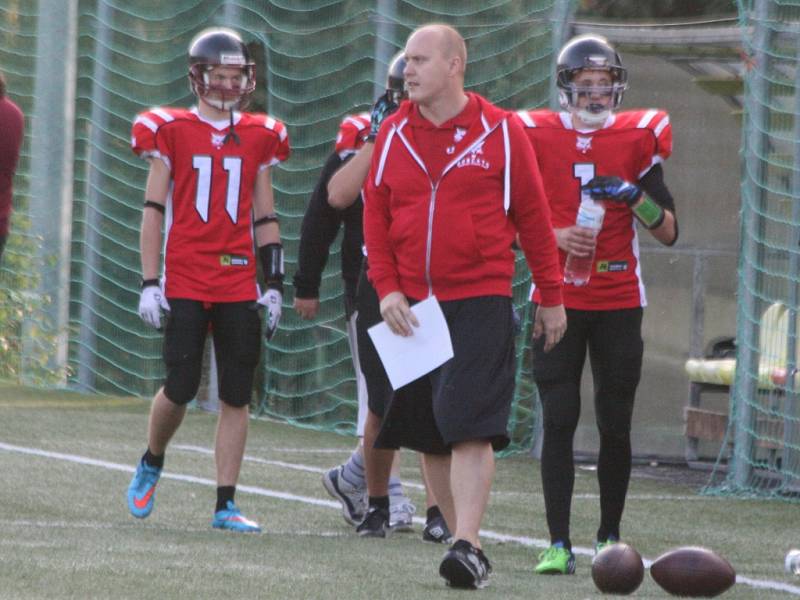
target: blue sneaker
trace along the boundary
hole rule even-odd
[[[155,489],[161,474],[162,469],[148,465],[141,459],[135,473],[129,485],[127,493],[127,499],[129,510],[134,517],[141,518],[146,518],[152,511],[154,503]]]
[[[260,526],[255,522],[243,516],[233,501],[227,501],[227,508],[216,512],[212,521],[212,527],[217,528],[246,533],[257,533],[261,532]]]

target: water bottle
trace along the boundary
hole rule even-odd
[[[564,269],[564,283],[578,286],[587,285],[591,275],[595,255],[593,250],[590,256],[576,256],[570,253],[567,257]],[[603,204],[592,199],[587,195],[583,195],[576,220],[577,226],[592,230],[595,237],[601,229],[605,212],[605,208]]]
[[[796,575],[800,575],[800,549],[791,549],[787,554],[785,560],[785,569],[787,573]]]

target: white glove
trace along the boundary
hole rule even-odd
[[[258,299],[257,303],[266,307],[267,313],[266,331],[265,333],[267,340],[271,340],[278,327],[282,312],[282,293],[275,289],[270,288]]]
[[[139,304],[139,315],[146,324],[159,330],[161,329],[161,324],[162,310],[166,313],[170,312],[170,307],[162,291],[160,286],[150,285],[142,289]]]

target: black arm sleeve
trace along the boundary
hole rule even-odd
[[[675,219],[675,237],[670,246],[674,244],[677,240],[679,235],[678,224],[674,200],[664,181],[664,174],[661,164],[656,164],[638,181],[639,185],[651,199],[663,209],[671,212]]]
[[[322,274],[328,259],[330,247],[336,237],[342,221],[342,212],[335,209],[328,204],[327,184],[332,176],[343,163],[338,154],[334,153],[329,156],[323,167],[316,185],[310,198],[301,226],[298,259],[298,268],[293,278],[296,296],[302,298],[318,298]]]

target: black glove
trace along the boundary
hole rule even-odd
[[[377,136],[381,124],[385,118],[395,112],[398,108],[398,104],[394,102],[391,91],[387,90],[386,93],[378,98],[373,107],[371,114],[371,123],[370,132],[367,138],[368,141],[374,141]]]
[[[616,202],[624,203],[630,207],[634,205],[642,196],[642,189],[638,186],[615,176],[597,176],[592,179],[580,189],[587,193],[595,200],[610,200]]]

